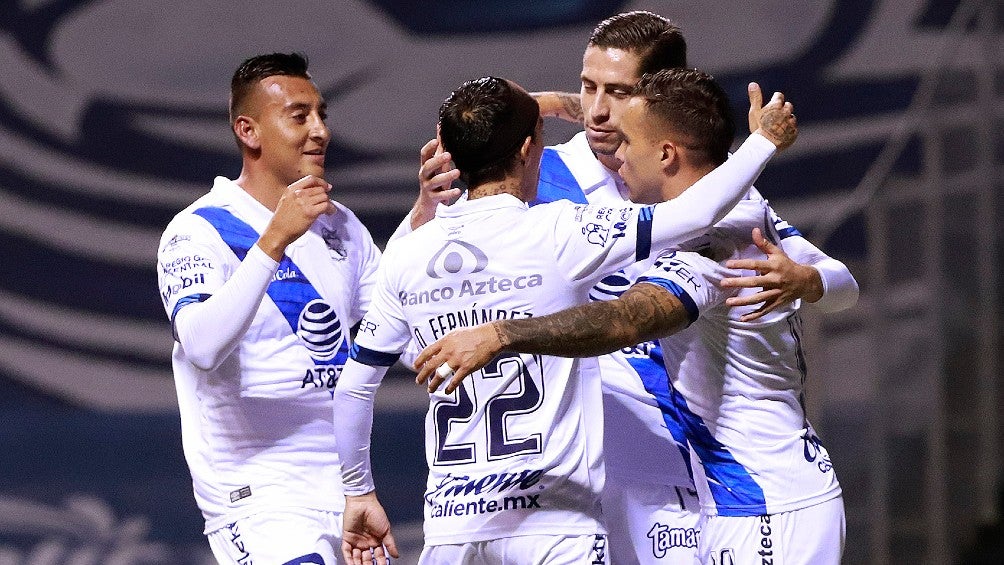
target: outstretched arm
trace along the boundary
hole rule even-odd
[[[544,91],[530,93],[540,106],[540,112],[543,117],[555,117],[570,122],[582,124],[583,116],[580,94],[578,93],[551,91]]]
[[[630,287],[619,299],[582,305],[544,316],[514,320],[502,320],[469,328],[455,330],[424,349],[416,359],[415,368],[419,373],[415,381],[420,384],[427,382],[429,390],[435,391],[446,378],[451,378],[444,392],[452,393],[466,376],[482,368],[493,358],[503,351],[571,357],[587,357],[608,353],[617,349],[672,334],[686,327],[691,322],[687,310],[677,297],[657,285],[642,283]],[[442,374],[436,369],[445,364],[453,369],[453,375]]]

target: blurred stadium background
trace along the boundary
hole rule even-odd
[[[648,9],[676,19],[688,37],[691,64],[710,71],[726,86],[741,117],[747,81],[758,80],[766,91],[782,90],[795,102],[802,132],[798,144],[770,165],[757,184],[781,214],[821,247],[849,265],[863,288],[858,306],[838,315],[805,314],[810,342],[810,415],[828,445],[846,496],[848,564],[1004,563],[1004,532],[1001,528],[1001,260],[1004,147],[1004,2],[967,0],[755,0],[747,3],[602,0],[509,0],[230,2],[123,0],[2,0],[0,12],[0,301],[0,565],[209,564],[211,560],[183,458],[169,358],[172,339],[156,288],[154,265],[158,236],[172,215],[209,188],[213,175],[237,176],[240,162],[225,120],[229,77],[241,59],[265,51],[303,51],[330,105],[329,175],[338,199],[356,211],[382,245],[408,208],[416,192],[417,150],[434,132],[438,104],[461,81],[490,73],[511,78],[532,90],[577,90],[582,49],[595,22],[618,11]],[[374,440],[378,484],[411,564],[421,548],[421,497],[425,472],[421,433],[425,397],[401,369],[381,391]],[[559,143],[576,131],[571,125],[547,123],[547,139]]]

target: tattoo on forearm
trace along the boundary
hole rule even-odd
[[[511,343],[509,337],[505,331],[504,331],[499,323],[492,324],[495,331],[497,337],[503,349],[507,348]]]
[[[581,103],[581,99],[578,94],[564,93],[560,93],[558,96],[564,110],[570,120],[577,121],[581,121],[583,118],[583,113]]]
[[[619,300],[591,303],[544,316],[526,319],[500,321],[495,328],[508,351],[575,357],[593,356],[603,354],[644,341],[665,336],[685,328],[688,322],[687,313],[680,300],[660,287],[647,283],[630,288]]]

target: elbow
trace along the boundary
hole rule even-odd
[[[843,294],[841,302],[841,309],[848,309],[856,305],[858,301],[860,293],[859,287],[856,280],[852,279],[847,288]]]
[[[175,330],[175,337],[184,353],[185,359],[197,369],[207,372],[215,370],[221,365],[232,349],[225,349],[213,347],[214,343],[204,337],[201,339],[186,330],[186,325],[176,323]]]
[[[206,372],[216,370],[233,351],[237,345],[237,341],[230,341],[224,342],[217,334],[217,338],[209,337],[205,331],[205,314],[193,306],[189,306],[177,312],[173,321],[175,339],[184,353],[185,359],[196,368]],[[204,331],[199,331],[200,326]]]
[[[202,371],[207,372],[212,371],[218,368],[226,357],[225,352],[216,351],[203,347],[201,348],[194,344],[186,344],[182,342],[181,347],[185,353],[185,357],[193,366]]]

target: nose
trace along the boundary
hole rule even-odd
[[[591,114],[594,123],[601,123],[609,119],[610,113],[610,107],[608,103],[606,95],[600,89],[596,94],[591,105]]]
[[[321,117],[315,113],[311,121],[310,136],[312,140],[318,143],[327,144],[330,138],[330,131],[327,125]]]

